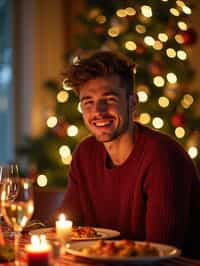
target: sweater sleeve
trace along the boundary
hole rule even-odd
[[[147,199],[146,226],[146,240],[155,242],[159,242],[174,245],[180,248],[185,240],[186,231],[189,221],[189,210],[192,179],[196,177],[196,173],[195,168],[190,159],[179,151],[175,151],[157,150],[154,154],[153,159],[149,167],[147,176],[146,177],[144,187]]]

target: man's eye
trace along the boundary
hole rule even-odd
[[[90,106],[93,102],[90,100],[86,101],[82,104],[85,106]]]
[[[107,97],[107,102],[113,103],[117,102],[117,98],[115,97],[109,97],[108,99]]]

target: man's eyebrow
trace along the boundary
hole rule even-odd
[[[91,97],[89,96],[84,96],[81,98],[80,99],[81,102],[85,100],[91,99]]]

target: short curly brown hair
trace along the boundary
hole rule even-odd
[[[92,79],[99,77],[110,77],[111,75],[115,75],[119,76],[122,83],[124,85],[128,95],[133,94],[134,82],[134,68],[135,66],[132,61],[125,57],[120,54],[109,51],[99,51],[87,58],[81,59],[76,63],[70,66],[66,74],[68,76],[65,80],[65,85],[70,86],[78,95],[80,89],[83,84]]]

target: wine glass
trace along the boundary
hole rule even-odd
[[[15,265],[20,265],[19,258],[19,244],[20,234],[23,229],[26,225],[29,220],[32,216],[34,210],[33,189],[33,184],[31,179],[27,178],[21,178],[17,177],[15,178],[9,178],[3,182],[2,193],[1,198],[2,210],[2,214],[7,224],[13,228],[14,232],[14,238],[15,260]],[[11,196],[14,190],[14,197]]]

